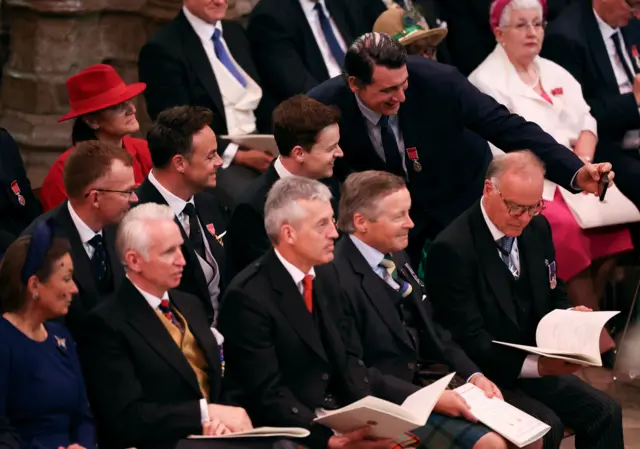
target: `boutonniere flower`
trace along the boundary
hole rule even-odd
[[[66,339],[55,335],[54,336],[58,348],[63,351],[66,352],[67,347],[66,346]]]
[[[562,87],[558,87],[551,90],[551,95],[554,96],[558,96],[563,95],[563,89]]]

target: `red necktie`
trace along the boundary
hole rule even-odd
[[[303,284],[303,295],[306,307],[312,313],[313,301],[313,295],[312,291],[313,275],[305,275],[302,282]]]

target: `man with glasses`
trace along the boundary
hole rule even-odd
[[[576,432],[576,449],[620,449],[624,448],[620,405],[615,400],[572,375],[580,367],[560,360],[530,355],[522,351],[493,344],[494,340],[534,346],[537,325],[541,318],[554,309],[566,309],[571,307],[563,281],[557,277],[557,267],[549,224],[540,213],[543,209],[542,195],[545,171],[543,165],[531,152],[524,151],[496,157],[488,167],[482,198],[445,229],[434,242],[427,255],[425,275],[427,289],[437,321],[450,329],[454,338],[485,374],[497,383],[508,401],[553,427],[545,439],[545,449],[559,446],[566,425]],[[589,312],[587,308],[580,306],[574,309]]]
[[[113,295],[124,277],[124,271],[115,250],[115,227],[137,199],[134,189],[135,185],[132,156],[125,148],[97,141],[85,141],[78,144],[70,153],[65,164],[63,180],[68,199],[58,206],[41,216],[25,230],[24,234],[30,235],[36,222],[48,220],[53,220],[55,236],[67,238],[71,247],[71,256],[74,263],[73,280],[79,289],[71,304],[65,320],[76,341],[81,340],[82,324],[88,312],[100,302]]]

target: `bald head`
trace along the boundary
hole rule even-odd
[[[503,178],[518,178],[525,182],[529,181],[534,182],[543,180],[545,175],[545,167],[541,160],[530,151],[517,151],[495,157],[489,166],[486,175],[486,179],[490,180],[499,187]]]

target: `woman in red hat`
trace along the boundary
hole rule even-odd
[[[126,149],[134,158],[134,176],[137,183],[142,182],[152,167],[152,163],[147,142],[130,136],[138,131],[140,127],[136,117],[136,109],[131,99],[142,93],[147,86],[143,83],[125,84],[113,67],[103,64],[98,64],[89,67],[68,79],[66,83],[71,111],[60,118],[58,122],[75,119],[72,131],[72,145],[88,140],[98,140],[120,146]],[[45,211],[52,209],[64,201],[67,197],[63,182],[63,171],[65,161],[73,147],[61,155],[54,163],[43,183],[41,193],[41,202]]]

